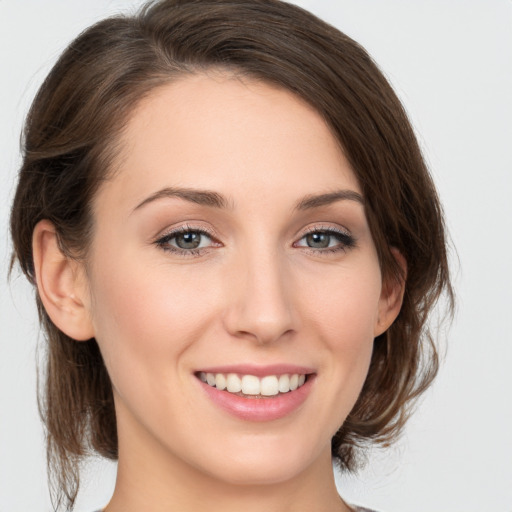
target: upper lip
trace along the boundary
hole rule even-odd
[[[247,364],[240,364],[216,366],[204,367],[197,370],[197,374],[200,372],[218,374],[216,373],[226,374],[233,373],[243,375],[253,375],[257,377],[262,377],[270,375],[297,374],[303,374],[305,375],[315,373],[313,368],[304,366],[285,363],[281,363],[268,365],[257,365],[249,363]]]

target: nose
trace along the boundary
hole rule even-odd
[[[275,253],[268,253],[263,255],[260,253],[242,257],[230,267],[230,277],[228,281],[226,293],[230,296],[229,303],[224,316],[225,328],[232,336],[252,340],[261,345],[272,343],[293,332],[297,327],[294,311],[292,281],[287,277],[286,266]]]

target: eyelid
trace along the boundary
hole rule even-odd
[[[325,224],[318,224],[316,225],[311,225],[305,228],[302,236],[312,233],[319,232],[329,232],[329,231],[342,233],[345,234],[350,235],[350,231],[347,229],[337,225]]]
[[[321,232],[328,233],[333,233],[353,238],[353,236],[349,230],[340,226],[336,225],[319,224],[317,225],[311,225],[305,228],[296,240],[299,240],[310,234]]]
[[[193,225],[186,223],[181,225],[168,228],[162,232],[159,233],[151,242],[158,246],[163,250],[172,253],[176,255],[186,257],[199,256],[210,250],[211,248],[220,246],[222,245],[211,228],[203,225]],[[184,249],[171,245],[167,243],[175,237],[183,233],[188,233],[190,232],[195,232],[207,237],[211,240],[212,244],[208,247],[204,247],[192,249]]]
[[[340,251],[344,252],[356,246],[357,240],[348,229],[338,226],[321,224],[319,225],[308,226],[296,240],[293,245],[300,248],[308,250],[316,254],[329,253]],[[339,244],[333,247],[320,248],[316,248],[300,245],[296,245],[308,235],[314,233],[325,233],[331,236],[338,236]]]
[[[181,225],[170,227],[165,230],[151,241],[163,250],[185,257],[190,256],[199,256],[206,253],[213,248],[222,246],[223,245],[210,227],[202,225],[194,225],[187,223]],[[305,228],[293,244],[293,247],[304,249],[316,254],[346,251],[352,248],[356,245],[356,240],[349,230],[338,225],[333,225],[322,224],[318,225],[311,225]],[[188,233],[195,232],[207,237],[211,240],[211,244],[207,247],[200,247],[193,249],[183,249],[172,245],[168,243],[172,239],[182,233]],[[310,247],[306,245],[297,245],[307,236],[314,233],[324,233],[330,236],[337,237],[338,241],[337,245],[330,247],[320,248]]]
[[[214,231],[211,227],[200,224],[195,225],[193,224],[189,224],[190,221],[169,227],[159,232],[151,241],[155,243],[162,238],[183,233],[190,232],[198,232],[208,236],[214,240],[218,241],[218,237]]]

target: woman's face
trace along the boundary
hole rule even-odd
[[[91,324],[113,384],[119,433],[120,459],[140,459],[141,466],[176,468],[234,483],[268,483],[284,481],[330,460],[330,440],[354,405],[367,374],[374,337],[388,327],[395,315],[382,283],[378,259],[365,216],[360,187],[337,142],[318,113],[289,92],[259,83],[219,75],[188,77],[154,91],[137,108],[124,133],[118,172],[101,187],[94,204],[95,229],[87,272]]]

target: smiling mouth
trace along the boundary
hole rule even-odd
[[[288,393],[302,387],[307,380],[308,375],[296,373],[292,374],[268,375],[260,378],[249,374],[241,375],[234,373],[212,373],[200,372],[196,375],[201,381],[218,390],[246,398],[269,398],[274,397]]]

